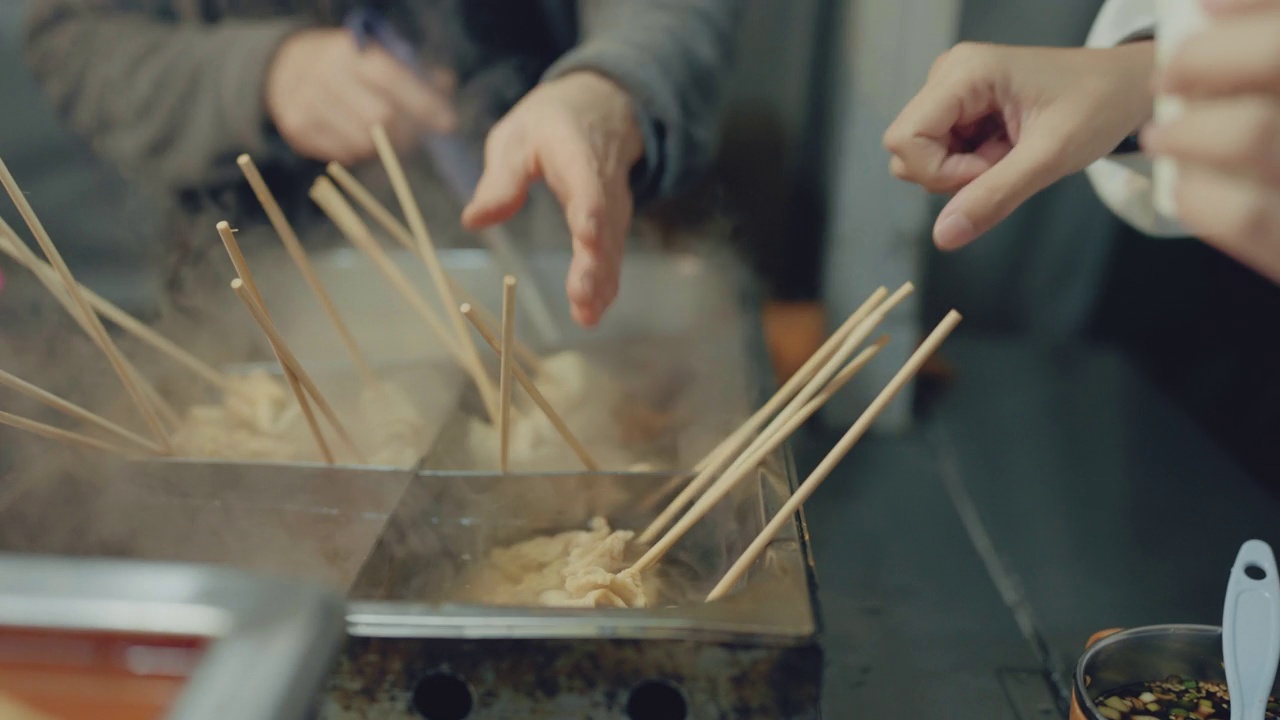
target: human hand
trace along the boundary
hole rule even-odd
[[[565,284],[574,320],[587,328],[596,325],[617,294],[625,241],[634,208],[629,173],[643,154],[643,141],[630,96],[614,82],[594,72],[574,72],[535,87],[492,129],[485,143],[485,170],[474,196],[463,212],[462,223],[472,231],[511,219],[524,203],[531,183],[542,177],[562,204],[572,240],[573,257]]]
[[[266,110],[283,138],[298,154],[315,160],[354,164],[376,156],[369,128],[381,124],[398,147],[407,147],[422,131],[449,132],[457,122],[449,99],[454,81],[446,73],[437,73],[430,84],[419,79],[408,67],[377,45],[361,50],[348,32],[341,29],[304,30],[284,40],[268,70],[265,91]]]
[[[885,132],[884,145],[893,154],[889,168],[896,177],[919,184],[931,192],[956,194],[938,216],[933,233],[935,244],[944,251],[960,248],[995,226],[1035,193],[1111,152],[1151,116],[1150,76],[1155,52],[1150,42],[1103,50],[1020,47],[962,43],[935,61],[925,86]]]
[[[1215,17],[1208,27],[1179,46],[1157,79],[1158,90],[1182,97],[1186,101],[1182,116],[1162,126],[1146,128],[1141,138],[1145,151],[1174,159],[1178,164],[1178,177],[1174,193],[1178,219],[1189,231],[1280,284],[1280,51],[1280,0],[1204,0],[1205,8]]]

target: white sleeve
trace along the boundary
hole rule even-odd
[[[1103,204],[1124,221],[1136,229],[1153,236],[1172,237],[1184,236],[1188,234],[1180,225],[1157,212],[1153,203],[1152,164],[1149,158],[1139,155],[1106,157],[1093,163],[1084,171]],[[1086,47],[1097,48],[1113,47],[1145,32],[1153,32],[1156,26],[1156,0],[1107,0],[1098,15],[1086,41]]]

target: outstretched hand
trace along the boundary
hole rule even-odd
[[[1112,151],[1125,137],[1138,130],[1151,114],[1150,78],[1155,54],[1150,42],[1104,50],[1041,48],[962,43],[939,58],[933,65],[926,84],[886,131],[883,142],[892,155],[890,170],[896,177],[913,182],[935,193],[955,193],[938,218],[933,233],[935,244],[944,251],[960,248],[995,226],[1035,193]]]
[[[463,212],[463,225],[473,230],[507,221],[524,205],[531,183],[543,178],[561,203],[572,238],[573,257],[565,284],[575,322],[588,327],[595,326],[617,295],[625,240],[633,215],[633,198],[629,182],[630,171],[643,155],[643,141],[630,96],[606,77],[590,72],[575,72],[537,86],[493,128],[485,143],[485,170],[474,196]]]

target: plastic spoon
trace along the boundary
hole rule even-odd
[[[1232,570],[1224,605],[1223,626],[1223,653],[1231,710],[1231,720],[1262,720],[1275,679],[1280,655],[1280,579],[1271,546],[1261,540],[1250,540],[1241,547]]]

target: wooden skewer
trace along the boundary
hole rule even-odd
[[[211,384],[223,389],[230,387],[230,382],[222,373],[107,300],[81,284],[80,289],[89,304],[103,317],[193,372]],[[34,254],[0,218],[0,251],[36,275],[38,280],[55,295],[66,296],[54,269]],[[65,306],[71,299],[66,298]]]
[[[345,168],[337,162],[330,162],[327,167],[328,175],[394,239],[406,249],[414,253],[418,253],[412,234],[406,226],[398,220],[390,210],[384,205],[353,175]]]
[[[913,290],[912,283],[905,283],[899,290],[864,316],[862,322],[856,325],[847,333],[837,333],[842,339],[824,361],[814,368],[803,385],[784,407],[753,440],[750,435],[741,435],[732,452],[719,455],[714,462],[701,471],[637,539],[644,544],[653,543],[687,506],[704,491],[716,477],[729,468],[737,457],[768,441],[769,437],[785,424],[788,416],[801,408],[821,390],[856,350],[859,345],[866,340],[888,313],[904,300]]]
[[[499,470],[504,474],[509,473],[511,405],[513,349],[514,337],[515,294],[517,282],[515,277],[508,275],[503,279],[503,299],[502,312],[499,385],[500,401],[499,428],[500,445]]]
[[[301,365],[263,308],[256,302],[251,293],[245,293],[253,302],[246,304],[248,310],[273,345],[273,349],[277,349],[283,362],[293,373],[342,441],[360,463],[366,463],[364,457],[332,408],[309,375]]]
[[[795,412],[790,414],[784,426],[768,437],[766,441],[753,449],[723,475],[666,534],[633,565],[630,572],[639,573],[653,566],[698,522],[703,518],[772,453],[776,451],[788,437],[806,422],[837,392],[841,389],[887,344],[888,338],[884,337],[862,351],[813,398]]]
[[[330,465],[334,464],[334,457],[323,435],[306,395],[296,374],[283,359],[283,354],[269,335],[269,342],[288,384],[298,403],[323,459]],[[250,313],[256,317],[253,306],[256,299],[240,277],[231,281],[231,287]]]
[[[587,469],[593,472],[599,472],[601,468],[552,407],[527,374],[518,364],[512,363],[511,370],[516,379],[570,447]],[[473,308],[464,304],[461,308],[461,313],[473,326],[489,346],[496,352],[500,352],[500,342],[493,329],[477,316]]]
[[[270,317],[251,270],[235,236],[235,231],[227,221],[221,221],[215,226],[220,238],[237,274],[257,304],[262,307],[264,314]]]
[[[470,332],[465,321],[456,311],[459,306],[438,256],[419,207],[410,187],[406,176],[388,136],[382,126],[376,126],[371,130],[374,143],[417,244],[421,256],[425,263],[456,334],[457,341],[465,359],[464,367],[468,370],[477,386],[491,421],[496,424],[499,412],[495,388],[484,368]]]
[[[720,599],[743,579],[747,571],[758,559],[780,530],[791,521],[796,513],[868,430],[882,412],[940,346],[961,320],[960,314],[952,310],[922,343],[832,450],[786,502],[706,598],[708,602]]]
[[[138,453],[130,451],[117,445],[75,432],[65,430],[5,412],[0,411],[0,424],[6,425],[50,439],[77,445],[94,450],[103,451],[133,459],[138,457]]]
[[[165,421],[172,426],[177,426],[180,422],[179,416],[169,403],[165,401],[156,388],[150,383],[127,357],[121,355],[121,364]],[[39,279],[43,282],[48,281],[47,287],[56,300],[60,303],[72,318],[92,340],[93,334],[89,320],[84,317],[55,275],[48,275]]]
[[[726,477],[740,472],[745,473],[762,464],[767,457],[781,446],[793,433],[819,410],[838,392],[846,386],[853,378],[890,340],[889,335],[883,335],[860,353],[842,369],[811,399],[800,408],[789,407],[780,414],[782,424],[771,432],[762,433],[729,468],[716,484],[724,482]]]
[[[253,275],[228,223],[224,221],[218,223],[217,230],[248,296],[253,302],[247,305],[248,310],[265,334],[272,348],[278,355],[288,380],[290,373],[298,381],[314,401],[345,445],[361,463],[365,462],[358,448],[332,408],[285,341],[272,320],[253,279]]]
[[[693,468],[699,473],[712,465],[722,463],[727,456],[733,456],[739,452],[749,436],[759,431],[771,417],[785,406],[807,384],[830,357],[843,343],[847,337],[880,303],[888,294],[888,290],[881,286],[857,309],[846,320],[820,347],[749,420],[732,433]]]
[[[260,310],[263,318],[270,324],[270,317],[247,262],[228,222],[222,221],[216,227],[225,248],[239,277],[231,282],[231,288],[244,304],[254,319],[259,320],[255,310]],[[298,370],[284,360],[286,349],[282,335],[271,333],[263,326],[264,333],[281,369],[284,378],[295,398],[321,454],[327,464],[334,465],[334,457],[320,429],[298,375]]]
[[[8,387],[47,406],[60,411],[67,415],[100,428],[156,454],[163,454],[163,449],[154,442],[139,435],[78,405],[74,404],[35,385],[0,369],[0,384]]]
[[[358,179],[342,166],[334,161],[327,165],[328,174],[365,212],[369,214],[384,231],[406,249],[415,254],[420,254],[410,230],[393,215]],[[450,287],[460,302],[471,305],[489,325],[497,325],[496,320],[465,288],[452,277],[448,277]],[[514,348],[517,357],[530,371],[536,373],[541,361],[539,357],[527,346],[517,338]]]
[[[33,273],[92,341],[95,336],[90,320],[83,314],[63,285],[55,272],[35,256],[1,220],[0,229],[8,233],[9,237],[5,237],[0,232],[0,250],[8,251],[13,250],[15,255],[21,257],[24,253],[31,256]],[[120,355],[121,365],[163,419],[171,426],[178,426],[181,421],[176,411],[126,356]],[[81,286],[86,298],[93,297],[88,289]]]
[[[351,243],[371,260],[379,271],[402,297],[410,307],[414,309],[427,326],[460,365],[466,367],[465,360],[451,333],[435,311],[417,291],[403,273],[378,245],[368,228],[334,186],[327,178],[321,177],[316,180],[310,191],[310,197],[339,228]]]
[[[66,290],[55,271],[33,254],[1,220],[0,229],[8,233],[9,237],[5,237],[0,232],[0,250],[6,251],[13,250],[15,255],[21,257],[24,253],[29,256],[34,264],[28,265],[41,283],[62,306],[82,330],[93,340],[94,333],[89,320],[84,315]],[[165,422],[172,426],[177,426],[181,421],[175,410],[127,357],[121,354],[120,359],[125,370],[131,377]],[[87,298],[98,297],[82,285],[81,290]]]
[[[70,298],[86,320],[91,336],[107,358],[152,432],[167,453],[171,450],[170,440],[158,414],[156,407],[140,386],[135,377],[124,364],[122,355],[95,312],[90,307],[65,262],[4,162],[0,159],[0,180],[24,219],[50,263],[56,271]]]
[[[514,361],[521,364],[532,373],[537,373],[541,365],[541,359],[518,339],[513,339],[512,352],[514,356]],[[464,292],[459,292],[459,297],[463,299],[463,304],[469,305],[476,314],[487,324],[491,326],[498,326],[501,322],[482,306],[468,299],[468,294]]]
[[[323,286],[294,230],[250,156],[242,153],[236,161],[249,183],[291,258],[320,303],[323,310],[329,318],[350,355],[358,373],[367,387],[379,387],[378,380],[367,358],[356,343],[354,336],[340,315],[331,296]]]

